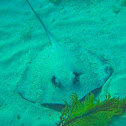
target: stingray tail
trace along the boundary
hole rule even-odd
[[[55,44],[56,46],[56,41],[50,32],[44,24],[36,12],[33,8],[28,0],[25,1],[29,4],[29,5],[35,15],[41,24],[45,31],[53,46]]]

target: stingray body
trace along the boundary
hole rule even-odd
[[[35,60],[32,61],[27,67],[19,81],[17,86],[17,90],[20,95],[25,99],[32,102],[38,102],[41,104],[62,104],[64,100],[68,102],[69,102],[69,97],[72,93],[76,93],[80,99],[93,90],[102,86],[105,82],[110,76],[111,74],[110,65],[104,62],[96,56],[93,55],[87,51],[86,51],[82,54],[83,53],[80,54],[81,49],[77,52],[72,51],[65,48],[57,43],[57,42],[50,32],[46,27],[34,10],[28,1],[29,0],[26,0],[34,13],[39,20],[48,36],[52,44],[52,48],[47,47],[42,51],[39,53]],[[48,55],[48,52],[50,52],[50,55]]]

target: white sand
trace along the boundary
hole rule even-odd
[[[97,2],[98,0],[91,0],[88,2],[85,0],[63,0],[57,5],[52,4],[47,0],[36,0],[38,1],[29,0],[41,17],[43,21],[61,45],[62,44],[68,48],[74,47],[76,48],[83,47],[84,49],[88,49],[103,59],[110,63],[114,71],[112,78],[108,84],[104,86],[103,93],[104,95],[108,91],[114,96],[124,97],[126,95],[126,91],[124,89],[122,94],[123,85],[125,88],[126,82],[126,19],[126,7],[121,5],[121,0],[101,0],[101,2]],[[39,52],[45,47],[51,45],[45,33],[40,24],[31,11],[25,0],[0,0],[0,72],[0,126],[18,126],[22,125],[29,126],[54,126],[58,119],[59,119],[60,113],[49,109],[44,108],[40,105],[29,102],[21,98],[16,91],[16,85],[20,78],[28,63],[35,59]],[[112,125],[115,126],[121,123],[122,126],[124,126],[126,122],[126,117],[124,116]],[[120,83],[120,79],[122,88],[120,90]]]

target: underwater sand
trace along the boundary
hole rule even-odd
[[[56,4],[54,4],[47,0],[39,0],[37,1],[29,0],[38,14],[59,43],[67,48],[75,48],[77,52],[81,46],[81,49],[83,49],[84,53],[86,49],[89,50],[99,57],[104,61],[110,64],[113,69],[113,72],[111,77],[108,81],[103,87],[102,91],[99,96],[100,98],[108,92],[114,97],[118,97],[122,98],[126,96],[126,29],[126,5],[121,4],[121,0],[92,0],[88,1],[84,0],[63,0]],[[55,126],[55,123],[58,122],[61,113],[47,108],[42,107],[39,103],[33,103],[26,100],[21,97],[17,92],[17,84],[22,76],[23,73],[26,69],[28,64],[33,61],[42,50],[46,47],[50,46],[50,42],[45,32],[27,4],[25,0],[0,0],[0,126],[22,126],[20,125],[28,126]],[[111,124],[113,126],[125,126],[126,122],[126,116],[122,116]]]

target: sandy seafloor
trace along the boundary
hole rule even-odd
[[[114,97],[121,97],[121,98],[126,96],[126,15],[126,2],[123,0],[63,0],[56,4],[54,4],[47,0],[29,0],[48,28],[52,33],[61,45],[63,45],[68,48],[74,46],[72,47],[77,47],[81,46],[82,48],[91,50],[94,53],[100,57],[111,65],[113,69],[113,73],[111,78],[109,82],[105,85],[104,85],[100,96],[104,95],[108,92]],[[0,0],[0,126],[55,126],[55,124],[59,119],[61,113],[53,110],[42,107],[39,103],[32,103],[21,98],[16,90],[17,83],[26,67],[28,62],[35,58],[38,53],[45,47],[50,45],[48,38],[45,33],[40,24],[31,11],[25,0]],[[126,126],[126,117],[125,115],[112,122],[111,126]]]

